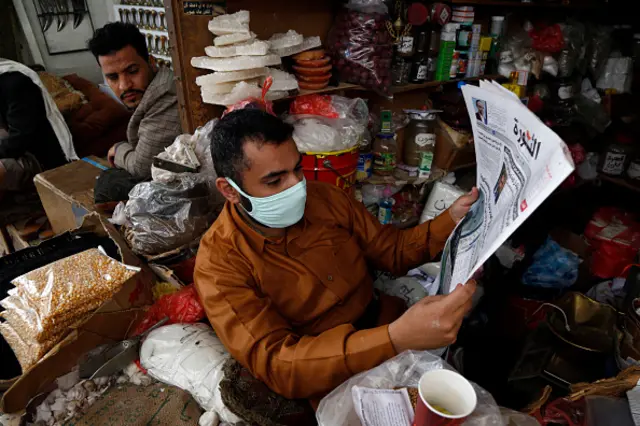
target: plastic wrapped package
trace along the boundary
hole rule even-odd
[[[341,151],[352,148],[359,144],[363,137],[366,127],[360,125],[353,120],[345,119],[330,119],[319,116],[290,116],[285,120],[294,126],[293,138],[300,152],[330,152]]]
[[[400,277],[394,277],[387,273],[380,274],[374,283],[374,287],[386,294],[397,297],[405,301],[407,307],[410,307],[425,297],[436,295],[438,288],[438,284],[434,277],[419,269],[413,269],[408,272],[406,276]]]
[[[219,47],[232,45],[238,43],[249,42],[257,37],[255,33],[250,32],[248,33],[234,33],[222,35],[214,38],[214,46]]]
[[[523,275],[522,282],[526,285],[539,287],[560,289],[572,286],[576,281],[578,277],[578,269],[581,261],[577,255],[569,250],[562,247],[550,238],[547,238],[546,242],[537,250],[533,257],[533,262]]]
[[[629,57],[623,57],[615,58],[611,57],[606,61],[603,72],[598,79],[596,85],[598,89],[606,90],[609,89],[614,89],[619,93],[629,93],[631,90],[633,74],[633,59]]]
[[[270,44],[272,49],[276,50],[288,48],[302,44],[304,40],[304,36],[300,34],[293,30],[290,30],[285,33],[277,33],[272,35],[269,40],[268,40]]]
[[[175,163],[196,170],[201,166],[195,153],[193,144],[191,142],[191,135],[184,134],[178,136],[173,143],[155,157],[157,158]],[[152,164],[151,171],[152,177],[154,181],[163,182],[170,182],[176,178],[180,174],[160,168]]]
[[[201,323],[196,324],[176,324],[161,327],[151,332],[142,344],[140,352],[140,360],[142,367],[146,369],[150,376],[160,381],[188,391],[201,406],[208,412],[215,411],[222,421],[234,424],[242,421],[227,409],[223,403],[218,388],[220,382],[223,378],[223,367],[229,355],[224,346],[215,335],[210,327]]]
[[[431,220],[443,213],[447,209],[460,197],[464,195],[464,191],[452,185],[440,182],[436,182],[432,190],[429,195],[420,219],[420,223],[423,223],[429,220]]]
[[[268,68],[268,72],[267,76],[263,77],[260,84],[263,85],[265,81],[268,76],[272,77],[273,82],[270,91],[283,91],[298,90],[299,88],[298,82],[295,76],[284,71],[272,68]]]
[[[205,47],[205,52],[207,56],[215,58],[222,58],[240,56],[263,56],[268,54],[269,49],[269,45],[267,42],[259,40],[253,40],[225,47],[211,46]]]
[[[360,421],[354,409],[351,389],[355,386],[379,389],[391,389],[403,387],[417,388],[419,380],[425,372],[440,369],[453,369],[439,357],[429,352],[406,351],[374,368],[354,376],[335,389],[321,401],[316,412],[316,416],[319,426],[361,426]],[[464,426],[503,426],[507,424],[493,397],[487,391],[472,383],[477,396],[477,406],[474,412],[464,422]],[[534,426],[538,424],[536,420],[529,416],[522,415],[511,419],[517,419],[516,426]]]
[[[229,82],[237,82],[265,76],[269,73],[269,68],[263,67],[239,71],[225,72],[217,72],[197,77],[196,80],[196,84],[201,87]]]
[[[323,95],[313,94],[298,97],[291,103],[289,112],[293,115],[315,115],[329,118],[352,119],[359,123],[360,125],[367,126],[369,118],[369,110],[365,101],[360,98],[350,98],[334,95]]]
[[[213,58],[205,56],[203,57],[195,57],[191,59],[191,65],[197,68],[209,69],[215,71],[238,71],[270,66],[281,65],[281,58],[277,55],[269,54],[262,56],[240,56],[229,58]]]
[[[206,231],[217,215],[214,204],[215,200],[210,196],[207,182],[204,176],[193,174],[182,174],[180,179],[167,184],[159,182],[144,182],[136,185],[130,193],[130,198],[125,208],[125,214],[130,225],[125,228],[125,237],[134,252],[141,254],[152,255],[162,253],[192,242],[198,239]]]
[[[588,47],[586,56],[587,68],[592,79],[596,81],[601,77],[610,54],[612,40],[611,29],[608,27],[600,26],[591,30],[590,42]]]
[[[304,38],[303,42],[299,44],[293,46],[281,48],[271,48],[271,52],[281,57],[285,57],[294,55],[302,52],[320,47],[322,44],[320,37],[315,36]]]
[[[43,342],[36,342],[24,340],[10,325],[2,323],[0,326],[0,333],[5,340],[9,345],[14,353],[24,373],[27,370],[45,356],[49,350],[55,346],[63,336],[63,332],[52,336]]]
[[[251,32],[249,30],[250,14],[248,11],[240,11],[233,14],[225,14],[214,17],[208,24],[209,31],[218,36],[223,35],[237,33],[243,33],[247,34]]]
[[[386,27],[388,12],[386,5],[382,0],[350,0],[337,17],[328,38],[328,48],[335,67],[340,74],[342,81],[361,85],[387,95],[391,85],[391,64],[393,52],[393,45],[391,36]]]

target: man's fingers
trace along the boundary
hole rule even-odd
[[[470,301],[475,291],[476,285],[475,280],[471,280],[465,285],[459,285],[453,292],[446,296],[446,298],[443,302],[449,309],[456,310],[462,307],[469,301]]]
[[[461,203],[465,206],[470,206],[478,200],[479,194],[477,187],[473,187],[471,191],[461,197]]]

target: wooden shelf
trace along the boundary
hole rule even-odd
[[[447,175],[448,171],[440,169],[434,169],[429,177],[425,179],[420,179],[416,177],[404,179],[399,179],[392,175],[388,176],[383,176],[373,175],[362,183],[377,185],[405,185],[410,184],[421,185],[427,183],[433,182],[442,178]]]
[[[451,3],[455,5],[464,5],[487,6],[505,7],[524,8],[538,8],[561,9],[583,10],[594,9],[600,6],[604,6],[604,4],[599,4],[593,1],[589,2],[571,3],[570,4],[538,2],[523,2],[516,0],[450,0]]]
[[[418,84],[411,84],[404,86],[395,86],[391,88],[391,94],[395,94],[404,93],[428,89],[436,89],[444,85],[455,83],[462,81],[469,82],[482,80],[483,79],[494,80],[504,78],[500,75],[487,75],[478,77],[461,79],[455,79],[444,81],[434,81]],[[345,90],[349,90],[366,91],[371,90],[361,86],[348,83],[341,83],[337,86],[329,86],[323,89],[315,90],[300,90],[298,94],[277,100],[274,102],[291,99],[300,96],[312,94],[327,94]]]
[[[627,179],[618,177],[614,177],[599,173],[599,176],[602,180],[613,184],[633,191],[640,192],[640,183],[636,183]]]

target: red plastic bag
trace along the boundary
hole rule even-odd
[[[529,31],[529,35],[532,40],[532,45],[533,49],[550,53],[558,53],[563,49],[565,44],[562,29],[557,23],[555,25],[543,27],[538,29],[535,28]]]
[[[601,278],[609,278],[621,276],[627,265],[633,263],[640,247],[640,225],[633,215],[623,210],[611,207],[605,207],[597,211],[585,229],[585,235],[595,251],[592,256],[591,270],[594,275]]]
[[[328,95],[321,95],[314,94],[310,95],[300,96],[294,99],[290,106],[290,114],[295,115],[315,115],[330,118],[339,118],[339,114],[333,106],[332,97]]]
[[[205,312],[193,284],[185,287],[177,292],[163,296],[147,311],[144,318],[135,329],[132,335],[137,335],[145,331],[165,317],[170,317],[166,325],[177,323],[193,323],[198,322],[205,318]]]
[[[392,37],[386,27],[387,18],[386,7],[382,1],[376,2],[371,0],[373,6],[368,8],[361,7],[355,2],[350,2],[338,15],[330,33],[327,44],[329,53],[333,60],[334,68],[338,71],[342,81],[360,85],[388,96],[391,83],[391,65],[393,53]]]
[[[273,78],[269,75],[265,80],[263,85],[261,97],[260,99],[254,98],[248,98],[228,107],[223,113],[222,117],[236,110],[243,109],[258,109],[266,112],[272,115],[275,115],[273,108],[273,102],[266,100],[266,96],[273,83]]]

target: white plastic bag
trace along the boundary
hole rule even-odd
[[[207,411],[215,411],[222,421],[236,423],[242,421],[224,406],[218,388],[220,382],[223,378],[223,367],[225,362],[230,356],[211,328],[205,324],[196,324],[175,324],[161,327],[151,332],[142,344],[140,352],[140,360],[143,367],[147,370],[149,375],[157,380],[180,388],[190,393],[198,403]]]
[[[455,186],[437,181],[429,195],[420,219],[420,223],[424,223],[429,220],[433,219],[441,214],[453,204],[460,196],[464,195],[464,191]]]
[[[381,389],[391,389],[399,387],[417,387],[420,378],[425,372],[441,368],[452,369],[449,365],[440,358],[428,352],[406,351],[377,367],[354,376],[334,390],[321,401],[316,414],[319,426],[360,426],[360,422],[354,409],[352,397],[352,387],[357,386]],[[477,407],[471,416],[464,422],[465,426],[507,426],[500,409],[492,396],[482,388],[472,383],[477,395]],[[510,418],[518,426],[534,426],[538,425],[537,421],[531,417],[524,415]]]

